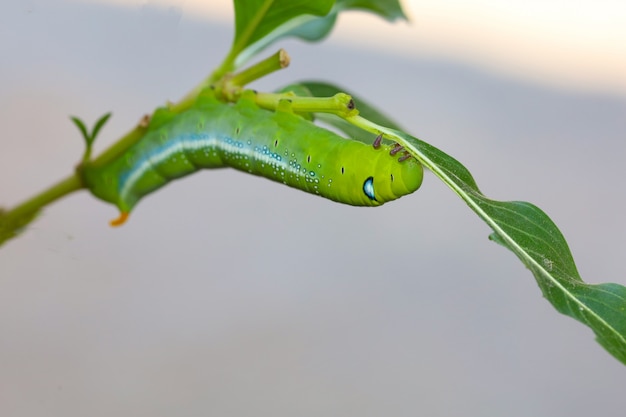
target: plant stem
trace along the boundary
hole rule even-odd
[[[41,209],[43,207],[66,195],[83,188],[83,184],[77,174],[73,174],[54,185],[43,192],[6,211],[0,210],[0,245],[5,241],[18,234],[28,223],[34,219]]]
[[[37,211],[42,207],[49,204],[62,197],[70,193],[83,188],[82,182],[77,174],[73,174],[55,184],[43,192],[27,200],[4,213],[7,218],[9,218],[13,216],[18,217],[25,214]]]
[[[281,102],[287,102],[293,112],[318,112],[335,114],[343,118],[354,117],[359,114],[350,95],[339,93],[331,97],[300,97],[284,93],[257,93],[255,99],[256,102],[260,107],[273,110],[279,108]]]
[[[290,58],[286,51],[281,48],[280,50],[271,56],[255,64],[240,72],[233,75],[228,82],[236,86],[244,86],[271,73],[287,67],[290,62]]]
[[[374,134],[380,134],[384,133],[393,136],[394,138],[397,136],[392,134],[389,129],[383,126],[377,124],[373,122],[358,115],[346,117],[345,118],[346,121],[364,130]]]

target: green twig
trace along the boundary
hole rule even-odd
[[[177,103],[168,105],[169,110],[175,113],[179,113],[186,110],[193,105],[201,91],[211,85],[216,85],[223,95],[223,99],[230,101],[236,101],[240,92],[242,86],[246,85],[271,73],[287,67],[290,62],[290,58],[288,54],[284,49],[281,49],[273,55],[250,67],[234,75],[227,74],[232,68],[228,66],[228,71],[222,69],[215,72],[200,83],[190,91]],[[224,67],[224,63],[220,68]]]
[[[396,139],[401,139],[394,135],[390,129],[383,126],[377,124],[363,117],[358,115],[353,115],[355,116],[343,117],[346,121],[364,130],[377,135],[384,133],[390,136],[392,136]]]
[[[9,210],[0,210],[0,244],[21,232],[24,227],[33,220],[44,206],[50,204],[58,199],[82,188],[83,185],[78,175],[74,174],[59,182],[43,192],[31,198]]]
[[[3,218],[6,219],[16,218],[24,215],[38,211],[42,207],[49,204],[62,197],[70,193],[83,188],[82,182],[77,174],[74,174],[60,181],[43,192],[29,199],[9,210],[4,212]]]
[[[255,101],[260,107],[272,110],[276,110],[282,101],[287,101],[294,112],[306,113],[311,112],[318,112],[334,114],[344,118],[353,117],[359,114],[350,95],[339,93],[331,97],[300,97],[287,93],[256,93]]]
[[[236,86],[244,86],[271,73],[287,67],[290,62],[290,57],[284,49],[281,49],[273,55],[242,71],[233,75],[228,81],[230,83]]]

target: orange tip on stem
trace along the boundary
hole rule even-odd
[[[110,221],[110,225],[114,227],[117,227],[122,225],[125,223],[129,216],[129,213],[127,212],[121,212],[119,217],[115,219]]]

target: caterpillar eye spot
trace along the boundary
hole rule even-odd
[[[235,131],[236,134],[238,135],[240,133],[240,129],[238,126]]]
[[[341,174],[343,175],[345,171],[344,167],[342,166],[341,170]]]
[[[391,183],[392,182],[394,181],[394,177],[392,173],[390,176]]]
[[[277,138],[274,142],[274,147],[277,147],[278,146],[278,142]]]
[[[310,163],[311,161],[311,157],[309,154],[307,157],[307,162]]]
[[[374,184],[374,178],[372,177],[368,177],[365,181],[363,185],[363,191],[364,193],[370,200],[377,201],[375,197]]]

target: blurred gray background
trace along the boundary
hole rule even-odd
[[[450,191],[429,173],[421,191],[378,209],[347,207],[233,170],[204,171],[169,186],[142,201],[124,227],[112,230],[106,222],[117,215],[116,210],[81,191],[54,204],[20,237],[0,248],[0,416],[171,416],[176,415],[291,416],[623,416],[625,368],[598,345],[589,329],[558,313],[543,299],[533,277],[513,255],[487,239],[490,230]],[[267,91],[299,79],[325,79],[339,84],[385,109],[412,133],[463,161],[487,196],[504,200],[529,200],[544,209],[563,230],[585,281],[626,283],[623,163],[626,152],[626,95],[572,91],[509,78],[458,61],[393,55],[346,45],[331,38],[321,45],[281,42],[292,57],[292,67],[253,86]],[[67,116],[77,115],[90,123],[109,110],[115,114],[100,136],[97,149],[102,150],[165,99],[177,100],[217,65],[230,46],[232,23],[202,21],[173,8],[140,7],[132,9],[54,1],[20,1],[2,5],[0,24],[0,205],[11,206],[69,174],[83,152],[82,141]]]

